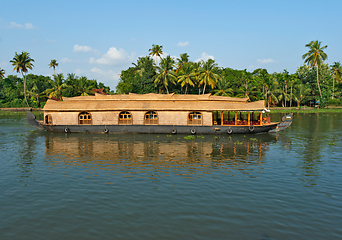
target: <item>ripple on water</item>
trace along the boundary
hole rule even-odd
[[[152,135],[63,134],[34,131],[20,118],[8,120],[0,119],[0,127],[3,134],[0,143],[2,170],[0,174],[1,190],[0,239],[39,239],[54,238],[111,239],[115,238],[130,239],[341,239],[340,217],[342,213],[341,176],[341,122],[328,115],[319,118],[309,115],[301,115],[285,133],[214,137],[206,136],[187,141],[181,136],[172,137]],[[333,141],[336,145],[328,144]]]

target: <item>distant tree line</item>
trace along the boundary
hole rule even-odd
[[[78,96],[95,95],[93,89],[103,89],[103,93],[110,93],[110,88],[102,83],[98,83],[97,80],[91,80],[83,76],[79,77],[72,73],[68,74],[66,78],[63,74],[55,74],[55,68],[59,65],[55,59],[51,60],[49,67],[54,69],[54,73],[52,77],[31,74],[27,74],[28,70],[32,70],[34,61],[26,51],[21,53],[15,53],[14,57],[10,62],[15,68],[12,70],[22,74],[22,78],[12,75],[5,76],[5,70],[0,68],[0,107],[26,107],[26,106],[39,108],[43,107],[48,98],[51,98],[57,100],[62,100],[62,97],[71,97]]]
[[[139,57],[136,63],[131,67],[121,72],[120,80],[116,88],[116,93],[163,93],[190,94],[201,94],[210,93],[214,95],[237,97],[249,97],[250,101],[265,100],[267,106],[280,106],[287,107],[318,104],[322,107],[328,104],[333,105],[342,105],[341,97],[342,85],[342,67],[339,61],[330,66],[324,62],[327,58],[327,54],[323,51],[327,46],[321,46],[321,42],[317,41],[313,41],[306,45],[310,50],[302,56],[304,64],[298,68],[296,72],[291,74],[286,70],[280,73],[268,73],[266,69],[259,68],[251,72],[244,70],[236,70],[229,68],[223,68],[218,66],[212,58],[206,61],[194,62],[189,61],[189,55],[186,53],[181,54],[179,58],[175,59],[170,56],[163,57],[162,46],[154,45],[149,50],[149,56]],[[159,64],[157,64],[157,57],[161,58]]]
[[[318,104],[322,107],[328,105],[342,105],[342,67],[339,61],[330,66],[324,62],[328,57],[324,50],[327,46],[322,46],[320,41],[316,40],[305,45],[310,50],[302,56],[304,63],[295,73],[291,74],[286,70],[280,73],[268,73],[266,69],[258,68],[252,72],[220,67],[211,59],[194,62],[190,61],[187,53],[180,54],[179,58],[175,59],[170,56],[163,57],[163,46],[153,44],[148,56],[138,58],[136,63],[132,63],[131,67],[121,72],[120,79],[115,93],[102,83],[82,77],[78,77],[74,74],[67,74],[66,78],[63,74],[54,74],[52,78],[46,76],[27,74],[34,67],[33,60],[28,52],[16,53],[11,62],[14,67],[13,71],[22,74],[22,78],[12,75],[5,76],[5,70],[0,68],[0,107],[22,107],[26,106],[37,107],[42,107],[48,98],[52,98],[60,100],[64,97],[69,97],[94,94],[91,90],[104,88],[104,92],[112,94],[148,93],[202,94],[209,93],[220,96],[248,97],[250,101],[265,100],[266,106],[280,106],[287,107]],[[59,65],[54,58],[48,66],[54,70]]]

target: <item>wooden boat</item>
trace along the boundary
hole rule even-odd
[[[266,132],[276,132],[287,128],[292,122],[292,113],[284,117],[281,122],[271,122],[264,105],[264,101],[248,102],[248,98],[237,98],[218,96],[214,96],[210,94],[202,95],[148,94],[130,94],[124,95],[107,95],[95,94],[95,96],[83,96],[68,98],[63,98],[63,102],[49,99],[44,107],[44,121],[37,121],[36,118],[32,113],[28,112],[27,119],[30,124],[36,127],[49,131],[64,132],[68,133],[77,132],[131,133],[187,134],[242,134]]]

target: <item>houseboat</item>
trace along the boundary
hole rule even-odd
[[[70,133],[79,132],[127,133],[187,134],[242,134],[268,132],[276,132],[286,128],[292,123],[292,114],[283,117],[281,122],[271,122],[270,118],[267,113],[268,111],[265,107],[264,101],[248,102],[248,98],[236,98],[220,96],[214,96],[210,94],[198,95],[156,94],[142,94],[104,95],[96,93],[94,96],[81,96],[68,98],[64,97],[62,101],[58,101],[49,99],[43,108],[44,112],[44,121],[37,121],[32,113],[28,112],[27,119],[31,125],[50,131]]]

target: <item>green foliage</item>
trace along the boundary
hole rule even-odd
[[[329,99],[328,101],[328,105],[331,106],[342,106],[342,98],[338,99],[334,98],[335,99]]]
[[[188,53],[183,53],[175,60],[169,56],[162,58],[163,53],[162,46],[153,44],[147,56],[138,58],[136,63],[132,63],[131,67],[121,72],[119,82],[116,88],[116,94],[140,93],[138,94],[154,93],[197,94],[209,93],[213,95],[243,98],[249,98],[249,101],[255,101],[264,100],[267,107],[278,106],[288,107],[319,104],[321,108],[329,105],[340,106],[342,94],[342,68],[340,63],[336,62],[330,66],[324,63],[327,57],[323,50],[328,46],[321,46],[321,42],[313,41],[306,45],[310,50],[302,56],[306,64],[300,66],[294,74],[290,74],[287,70],[279,73],[268,73],[267,69],[259,68],[251,72],[229,68],[219,67],[212,58],[206,61],[190,62]],[[28,74],[27,82],[28,103],[34,107],[43,107],[48,97],[54,97],[59,98],[93,94],[92,89],[103,88],[105,93],[110,93],[110,89],[102,83],[82,77],[78,77],[73,74],[68,74],[66,78],[61,74],[54,75],[53,80],[47,77]],[[11,61],[16,71],[22,73],[23,79],[9,74],[5,79],[4,72],[0,70],[0,106],[5,107],[17,106],[24,107],[25,91],[25,79],[28,65],[23,72],[16,64],[22,54],[16,54],[15,58]],[[54,68],[59,65],[56,60],[51,60],[49,66]],[[32,69],[33,60],[29,60]],[[160,60],[159,66],[157,60],[159,56]]]
[[[68,77],[65,81],[63,74],[54,75],[53,81],[50,77],[40,75],[28,74],[26,78],[27,80],[27,90],[28,98],[27,100],[30,106],[36,108],[43,108],[49,96],[58,98],[85,95],[90,94],[94,94],[91,89],[103,88],[106,93],[110,93],[110,88],[103,85],[103,83],[99,83],[95,80],[90,80],[85,77],[78,77],[73,74],[68,74]],[[8,75],[6,78],[0,79],[0,107],[6,108],[9,107],[27,107],[24,97],[23,79],[13,75]]]

